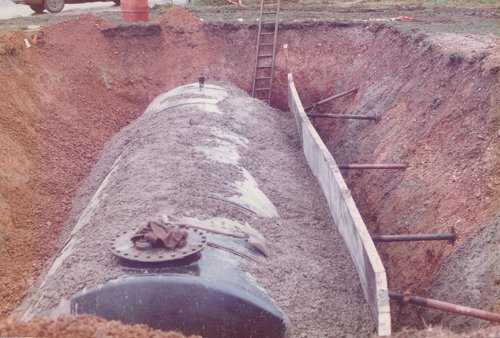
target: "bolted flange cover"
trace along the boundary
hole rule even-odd
[[[168,249],[162,246],[154,246],[145,241],[139,240],[134,242],[130,239],[136,234],[138,228],[123,231],[115,235],[111,242],[111,250],[114,255],[125,260],[148,263],[158,263],[172,261],[186,258],[195,254],[204,249],[207,243],[207,239],[205,233],[195,228],[187,227],[182,227],[182,230],[188,231],[187,241],[186,245],[180,248]]]

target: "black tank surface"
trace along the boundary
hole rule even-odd
[[[198,334],[206,337],[286,337],[285,319],[279,308],[270,300],[268,295],[257,287],[240,271],[219,266],[204,256],[200,261],[184,269],[177,269],[176,273],[161,272],[144,274],[136,271],[137,275],[111,281],[102,286],[78,293],[71,298],[71,314],[92,314],[111,320],[117,320],[132,324],[142,323],[154,328],[166,330],[177,330],[186,334]]]

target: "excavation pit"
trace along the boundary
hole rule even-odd
[[[299,145],[287,107],[286,73],[292,70],[302,101],[307,105],[354,87],[360,88],[356,94],[319,108],[319,113],[376,114],[382,118],[376,125],[366,121],[313,121],[338,163],[409,163],[406,172],[346,172],[345,178],[371,234],[440,233],[454,225],[460,238],[454,246],[422,243],[402,244],[377,244],[392,288],[498,312],[498,227],[498,114],[498,38],[491,36],[468,36],[448,34],[403,34],[395,29],[379,25],[291,24],[280,29],[279,46],[288,43],[288,58],[278,52],[273,105],[283,111],[274,113],[290,126],[283,142]],[[216,25],[204,24],[187,13],[177,11],[158,20],[162,32],[151,36],[103,35],[109,24],[97,17],[85,16],[44,28],[45,44],[24,49],[20,33],[3,36],[0,76],[10,81],[2,81],[2,106],[1,143],[6,155],[0,165],[4,174],[0,182],[3,201],[0,205],[3,263],[3,282],[10,287],[2,289],[3,316],[15,309],[49,257],[62,247],[72,227],[71,222],[82,207],[77,205],[70,211],[73,198],[89,193],[76,188],[93,182],[85,180],[104,146],[115,133],[135,120],[158,94],[198,79],[199,74],[206,74],[209,81],[227,80],[250,93],[256,26]],[[485,322],[427,311],[421,315],[430,322],[441,323],[459,332],[487,326]],[[406,308],[401,314],[393,304],[393,321],[398,325],[415,325],[419,312]],[[349,294],[347,286],[322,281],[312,285],[327,295],[330,289]],[[312,276],[321,276],[317,266],[297,277],[296,285],[309,285]],[[323,330],[305,326],[291,318],[297,335]],[[316,317],[325,306],[318,297],[305,317]],[[275,296],[286,312],[300,303],[299,299],[281,299]],[[320,229],[331,221],[325,217],[315,225]],[[193,116],[189,122],[195,126],[205,122]],[[337,313],[334,322],[351,321]],[[357,301],[362,302],[361,290],[356,287]],[[260,173],[259,183],[267,179],[267,173]],[[298,217],[303,210],[291,212],[290,217]],[[329,248],[318,248],[318,257]],[[276,291],[269,285],[264,285],[271,294]],[[298,267],[287,267],[298,272]]]

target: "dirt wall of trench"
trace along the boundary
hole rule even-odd
[[[404,172],[347,172],[347,179],[363,217],[373,233],[442,232],[455,225],[461,239],[454,246],[443,244],[380,245],[391,288],[431,294],[430,285],[447,284],[441,275],[445,260],[447,269],[453,269],[454,255],[476,235],[494,226],[494,211],[498,209],[498,110],[498,38],[469,37],[477,42],[477,51],[464,51],[460,39],[406,35],[377,25],[359,26],[331,26],[316,25],[285,27],[280,31],[279,44],[288,43],[288,59],[279,49],[273,105],[284,109],[286,105],[286,71],[293,72],[301,97],[306,105],[332,93],[353,87],[359,87],[358,93],[327,108],[337,112],[378,113],[383,117],[381,123],[316,121],[316,124],[338,162],[405,162],[411,167]],[[29,49],[23,48],[22,33],[8,34],[1,39],[0,82],[0,144],[5,155],[0,158],[0,233],[1,305],[0,314],[5,317],[19,304],[45,262],[60,247],[57,238],[63,227],[76,189],[95,163],[104,144],[111,136],[142,113],[149,101],[161,92],[197,79],[201,73],[214,80],[228,80],[250,92],[256,27],[205,26],[185,12],[175,9],[160,20],[161,35],[134,37],[106,37],[100,32],[109,25],[97,17],[83,16],[44,29],[44,42]],[[498,273],[490,285],[474,285],[481,306],[492,309],[492,294],[498,296]],[[407,321],[399,317],[403,323],[414,324],[414,316]]]
[[[448,233],[453,225],[459,237],[454,245],[444,242],[386,243],[377,245],[388,273],[389,288],[393,290],[407,290],[413,293],[496,312],[500,311],[500,291],[498,286],[500,274],[499,199],[499,152],[500,92],[498,70],[498,39],[491,37],[477,37],[446,35],[417,36],[406,37],[395,31],[386,30],[381,34],[376,34],[368,49],[343,70],[345,77],[339,77],[329,91],[325,90],[323,96],[357,87],[357,94],[320,108],[324,112],[377,115],[382,118],[378,124],[365,121],[334,122],[319,119],[314,122],[338,163],[406,163],[409,167],[406,171],[390,170],[345,171],[345,176],[364,219],[372,234]],[[417,314],[428,320],[461,330],[488,324],[477,320],[414,309],[410,310],[393,306],[394,322],[408,325],[419,321]]]

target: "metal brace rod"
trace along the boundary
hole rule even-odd
[[[417,296],[412,296],[407,292],[399,292],[389,291],[389,298],[400,301],[403,304],[412,304],[427,307],[458,314],[477,318],[494,322],[500,322],[500,314],[495,313],[472,308],[450,303],[445,302],[433,299],[426,298]]]
[[[318,102],[314,103],[310,106],[304,109],[306,110],[317,107],[317,106],[325,103],[339,98],[345,96],[349,95],[353,93],[357,92],[358,88],[353,88],[353,89],[340,93],[325,99]]]
[[[307,116],[315,118],[330,118],[349,119],[372,120],[376,122],[377,124],[380,120],[380,116],[361,115],[343,114],[324,114],[312,113],[308,113]]]
[[[339,169],[401,169],[403,170],[407,168],[407,164],[349,164],[347,165],[338,165]]]
[[[372,240],[376,242],[393,242],[414,241],[421,241],[444,240],[448,240],[453,243],[454,243],[457,238],[456,232],[453,226],[450,233],[436,234],[416,234],[394,235],[372,235]]]

